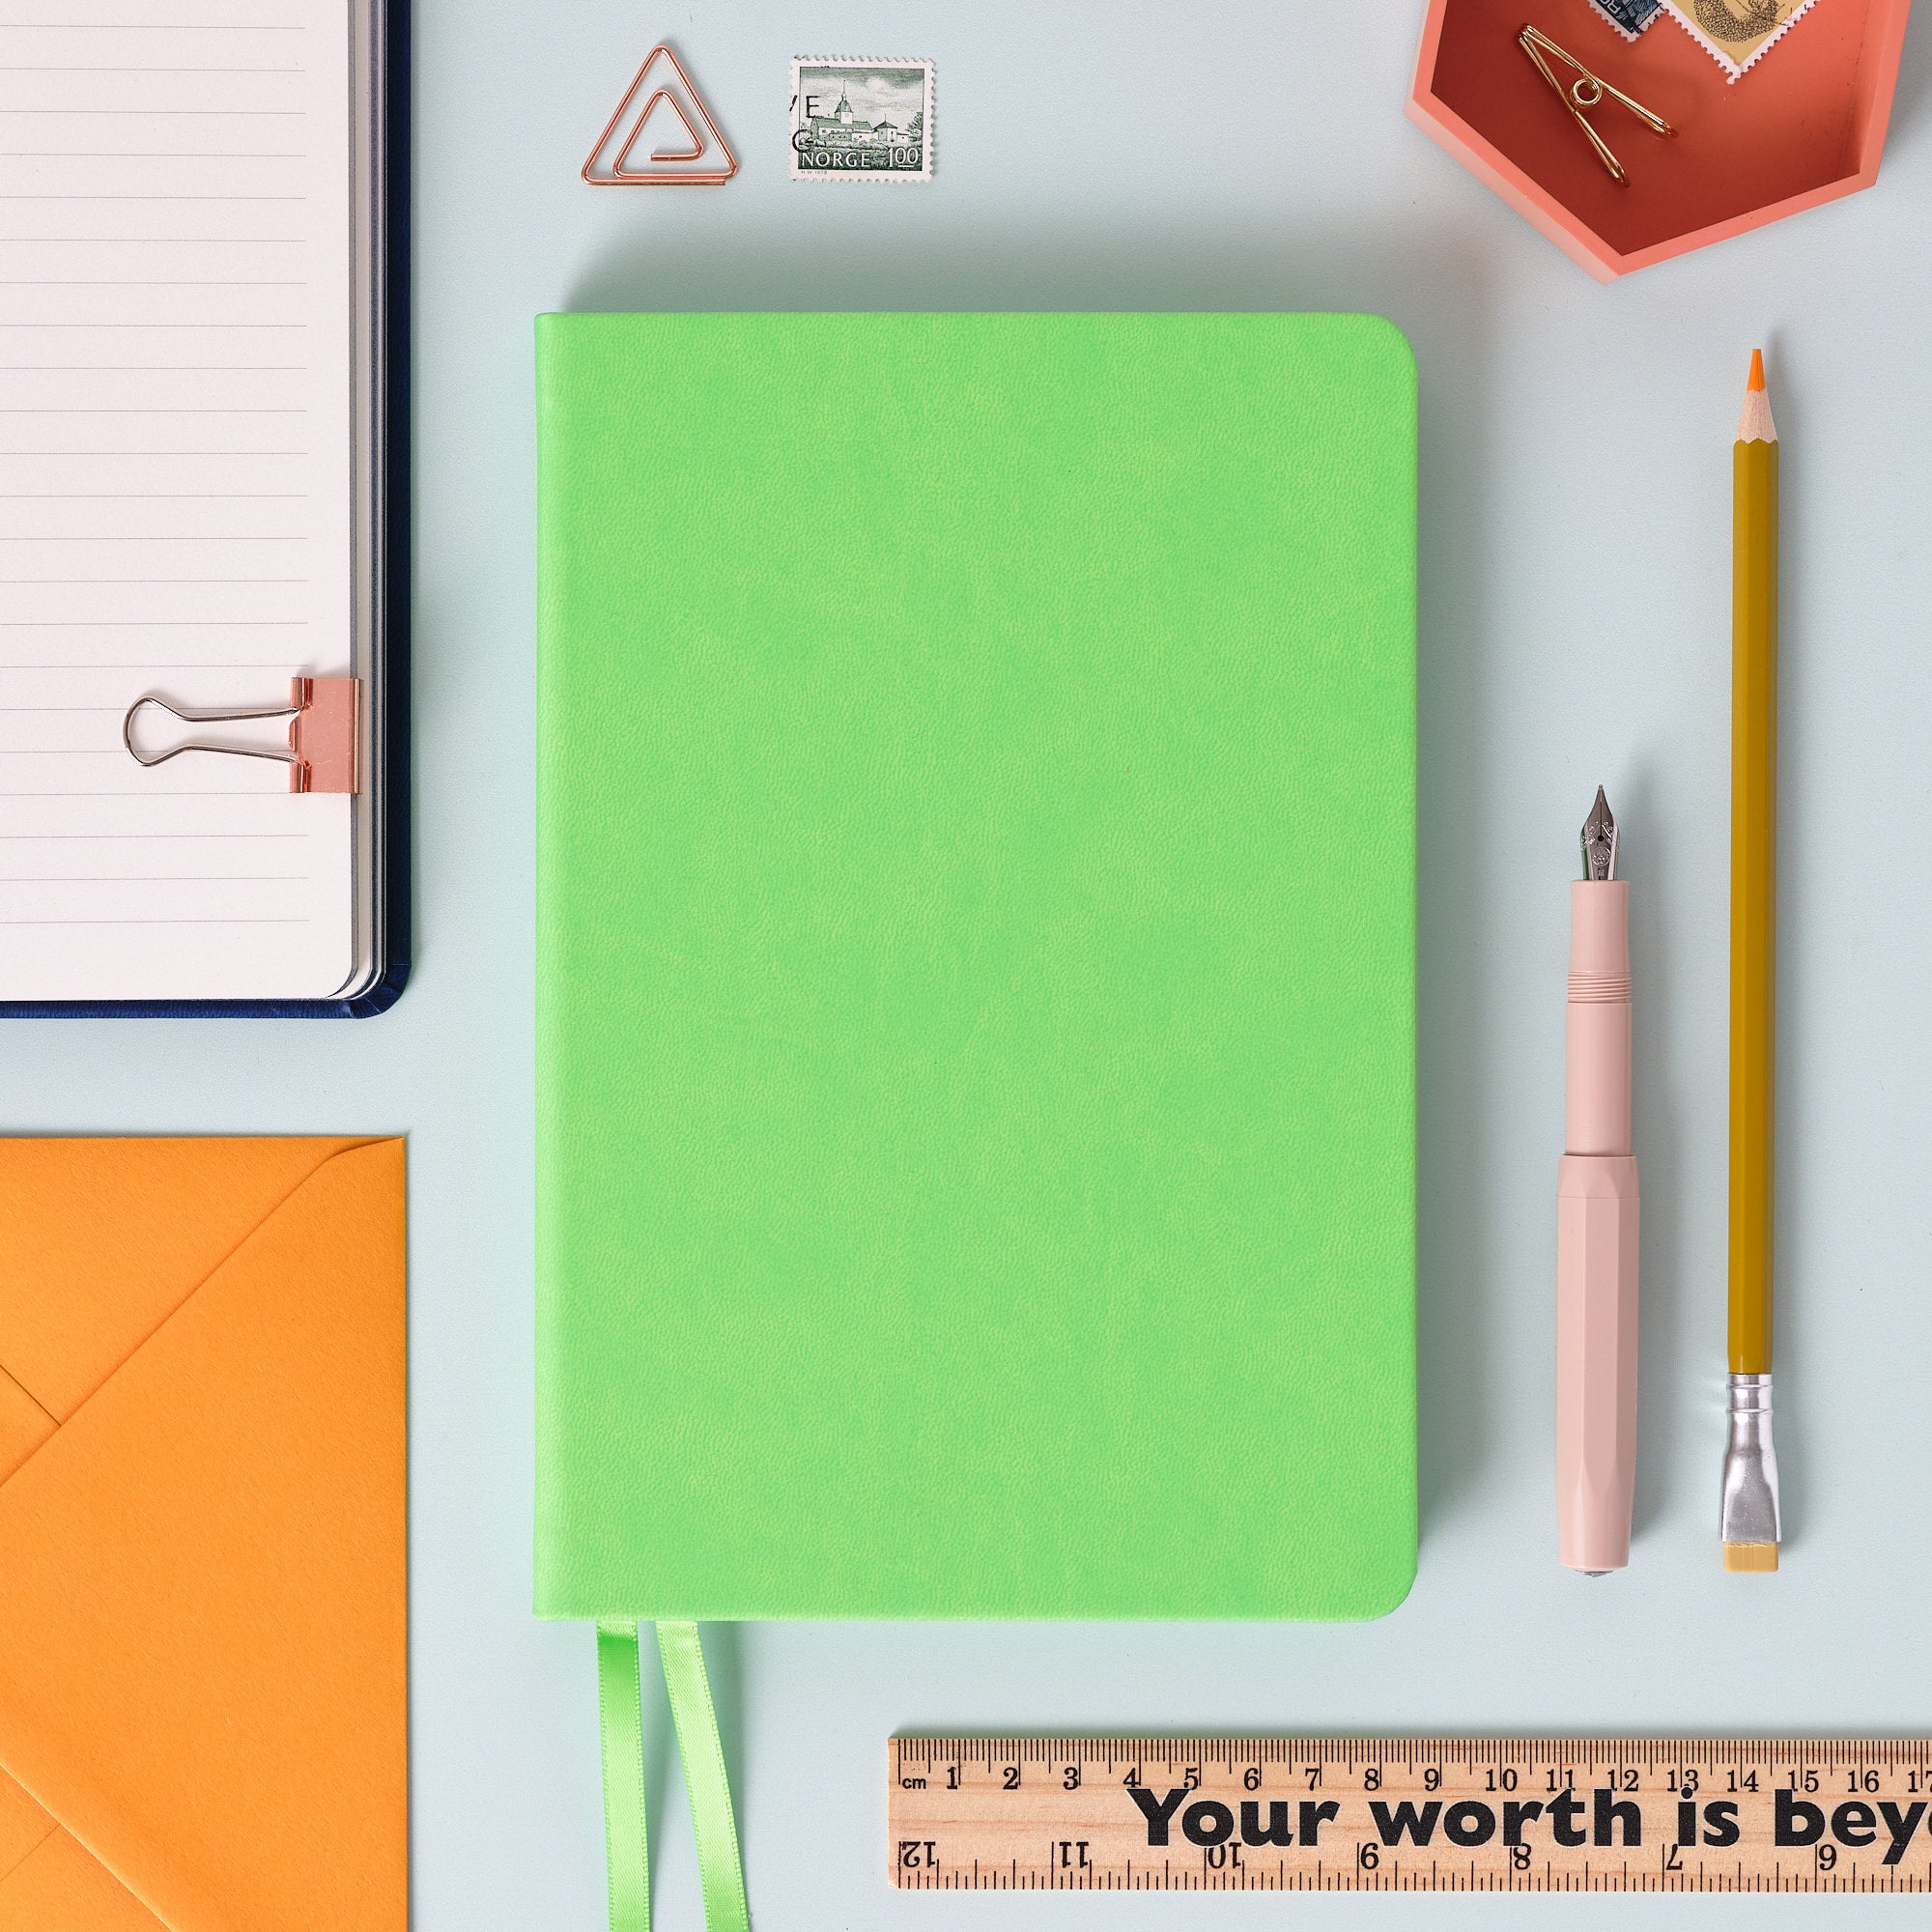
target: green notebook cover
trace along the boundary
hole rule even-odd
[[[1358,1618],[1388,1611],[1407,1590],[1415,1561],[1415,373],[1405,339],[1384,321],[1342,315],[550,315],[537,329],[540,526],[536,1608],[565,1618]]]

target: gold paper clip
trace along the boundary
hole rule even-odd
[[[1673,138],[1677,130],[1663,119],[1623,92],[1592,73],[1584,65],[1531,25],[1523,25],[1518,42],[1569,111],[1618,185],[1627,185],[1626,170],[1589,120],[1587,111],[1599,105],[1606,97],[1617,101],[1659,135]],[[1569,67],[1577,77],[1566,88],[1545,58],[1546,52]]]
[[[355,794],[359,788],[358,753],[360,680],[347,677],[293,677],[287,705],[240,709],[183,708],[153,693],[138,698],[124,715],[124,746],[138,763],[151,768],[187,751],[257,757],[285,762],[290,768],[290,792]],[[151,755],[138,748],[134,740],[134,723],[138,713],[151,704],[188,724],[285,718],[290,721],[287,749],[189,740]]]

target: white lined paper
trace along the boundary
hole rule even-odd
[[[0,999],[323,998],[342,987],[355,966],[355,880],[351,801],[288,794],[286,767],[262,760],[193,755],[143,770],[120,743],[127,706],[151,690],[188,707],[285,702],[291,675],[354,672],[351,25],[343,0],[0,0]],[[251,742],[277,742],[282,726],[251,727]]]

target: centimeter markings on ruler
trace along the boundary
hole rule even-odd
[[[889,1743],[889,1858],[894,1886],[924,1890],[1932,1891],[1932,1741],[1689,1738],[1378,1738],[1157,1739],[906,1737]]]

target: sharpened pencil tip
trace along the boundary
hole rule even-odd
[[[1747,393],[1740,417],[1737,440],[1741,443],[1760,442],[1776,443],[1777,435],[1767,391],[1761,349],[1752,351]]]

